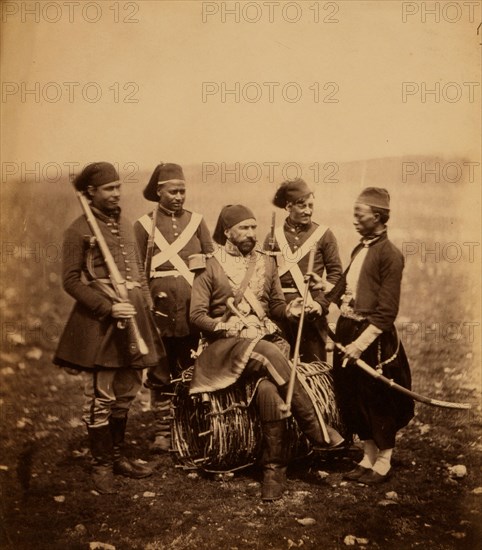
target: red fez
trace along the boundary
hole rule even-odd
[[[390,210],[390,196],[387,190],[383,188],[373,187],[368,187],[363,190],[356,200],[357,204],[358,203],[364,204],[369,206],[383,209]]]
[[[160,163],[155,169],[143,193],[144,197],[149,201],[158,202],[159,198],[157,193],[158,185],[173,182],[177,183],[180,182],[185,183],[183,171],[180,165],[172,163]]]
[[[253,212],[248,208],[242,205],[228,205],[223,207],[220,214],[213,234],[213,238],[216,243],[223,245],[226,243],[226,238],[224,231],[247,219],[255,219]]]
[[[293,203],[312,194],[313,192],[305,181],[300,178],[291,180],[287,180],[282,183],[276,192],[272,202],[276,206],[280,208],[285,208],[288,203]]]
[[[79,191],[86,191],[88,186],[98,187],[107,184],[119,181],[119,176],[117,171],[113,165],[107,162],[96,162],[88,165],[83,169],[81,173],[76,176],[73,181],[75,188]]]

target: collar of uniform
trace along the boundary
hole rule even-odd
[[[310,228],[312,224],[311,219],[309,223],[305,224],[295,224],[288,216],[285,221],[284,228],[286,230],[290,232],[293,232],[293,230],[297,233],[306,231]]]
[[[387,230],[385,227],[383,230],[376,234],[371,236],[365,237],[362,238],[360,242],[363,246],[368,248],[380,240],[385,237],[386,239],[387,235]]]
[[[96,208],[96,207],[91,206],[91,209],[95,216],[101,220],[102,221],[106,223],[113,220],[118,223],[120,217],[121,211],[120,207],[115,210],[111,211],[110,212],[109,214]]]
[[[173,211],[168,209],[164,207],[159,203],[158,206],[159,212],[160,212],[165,215],[171,217],[179,217],[184,213],[184,209],[182,209],[178,211]]]

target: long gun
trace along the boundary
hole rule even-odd
[[[152,219],[152,225],[147,244],[145,261],[144,263],[144,267],[146,278],[149,283],[150,279],[150,275],[153,253],[155,238],[155,233],[157,225],[157,221],[158,207],[153,210]]]
[[[110,280],[116,296],[120,301],[124,302],[129,301],[127,285],[125,280],[121,275],[103,235],[99,227],[96,219],[84,194],[76,190],[76,194],[89,226],[96,240],[108,270]],[[143,355],[147,355],[149,350],[144,340],[141,335],[135,317],[124,320],[120,320],[118,324],[118,328],[126,328],[128,332],[129,348],[130,353],[134,356],[139,354]]]
[[[270,234],[268,242],[269,251],[274,252],[276,242],[275,235],[275,234],[276,213],[272,212],[272,216],[270,230]]]

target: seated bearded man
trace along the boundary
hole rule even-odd
[[[191,394],[220,390],[236,382],[241,377],[264,378],[257,387],[256,401],[262,426],[263,442],[262,462],[263,468],[262,500],[274,500],[281,498],[286,484],[286,406],[284,402],[290,376],[291,366],[287,358],[289,353],[286,342],[278,335],[278,329],[273,321],[282,322],[296,309],[300,312],[300,304],[294,301],[287,308],[274,259],[262,251],[255,249],[257,224],[253,212],[243,205],[231,205],[222,208],[213,237],[219,246],[212,257],[207,260],[205,269],[196,276],[193,286],[190,313],[191,323],[204,334],[209,344],[197,359],[190,390]],[[298,380],[295,380],[291,411],[299,427],[315,447],[340,446],[344,439],[332,428],[328,427],[329,441],[325,441],[313,404]],[[233,305],[239,313],[234,316],[228,304]]]

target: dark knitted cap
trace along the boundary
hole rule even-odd
[[[119,181],[119,174],[113,165],[107,162],[96,162],[88,165],[83,169],[81,173],[76,176],[73,181],[75,188],[79,191],[85,192],[88,186],[98,187],[107,184]]]
[[[143,193],[145,198],[150,201],[157,202],[159,201],[159,197],[157,193],[158,185],[170,182],[180,182],[185,183],[183,171],[180,165],[172,163],[160,163],[155,169]]]
[[[390,196],[387,190],[383,188],[373,187],[368,187],[363,190],[356,200],[356,203],[364,204],[373,207],[389,210],[390,208]]]
[[[282,183],[276,192],[272,202],[276,206],[280,208],[285,208],[288,203],[294,203],[298,200],[312,194],[313,192],[305,181],[300,178],[291,180],[287,180]]]
[[[250,219],[255,219],[254,213],[248,208],[242,205],[227,205],[222,208],[213,234],[213,238],[215,242],[221,245],[225,244],[227,240],[224,231],[245,220]]]

